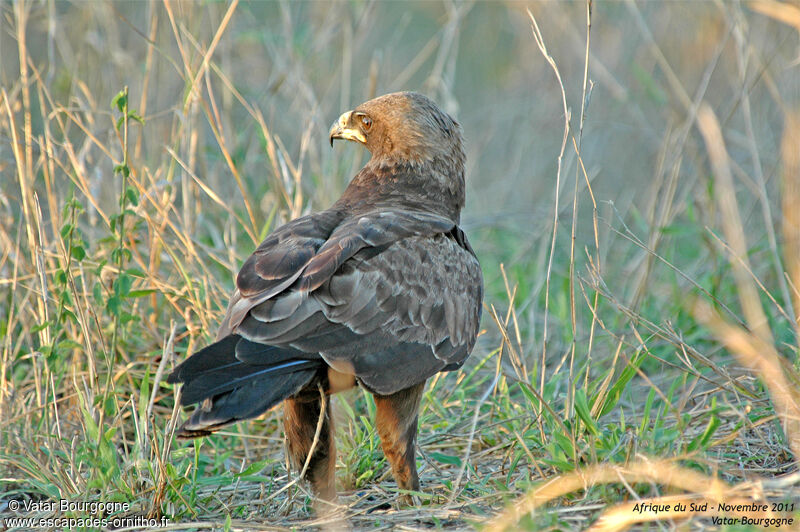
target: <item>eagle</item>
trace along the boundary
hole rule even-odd
[[[398,92],[374,98],[341,115],[329,131],[330,142],[341,138],[364,145],[372,157],[351,181],[342,195],[329,209],[292,220],[268,235],[243,265],[215,342],[195,353],[175,368],[167,382],[183,384],[180,405],[200,404],[178,431],[178,438],[206,436],[224,426],[258,416],[283,401],[287,449],[293,467],[303,470],[317,498],[335,500],[335,445],[329,396],[342,389],[359,385],[375,396],[376,428],[399,489],[420,491],[415,452],[420,401],[427,379],[440,372],[460,369],[475,345],[482,310],[483,286],[481,266],[459,223],[465,200],[465,155],[460,125],[426,96],[413,92]]]

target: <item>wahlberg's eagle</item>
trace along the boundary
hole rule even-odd
[[[365,145],[372,157],[353,179],[339,200],[329,209],[290,221],[270,234],[244,263],[215,343],[193,354],[170,374],[169,383],[183,382],[181,404],[201,403],[179,431],[179,437],[204,436],[228,424],[257,416],[283,400],[289,452],[294,466],[302,469],[312,444],[325,401],[321,432],[305,475],[320,498],[335,499],[334,475],[335,449],[327,395],[357,382],[374,395],[377,407],[376,424],[385,453],[400,489],[420,490],[414,455],[419,404],[426,380],[438,372],[460,368],[473,348],[478,331],[483,293],[482,271],[459,223],[465,197],[464,152],[460,125],[428,98],[410,91],[376,97],[341,115],[330,130],[330,140],[347,139]]]

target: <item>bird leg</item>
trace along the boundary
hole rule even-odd
[[[384,396],[375,394],[374,397],[377,408],[376,424],[384,453],[392,469],[393,475],[400,489],[418,492],[420,488],[415,459],[415,450],[418,420],[418,411],[425,384],[424,382],[393,394]],[[400,499],[402,504],[410,504],[414,501],[410,495],[403,495]]]
[[[316,495],[321,499],[332,501],[336,499],[335,480],[335,470],[336,452],[329,396],[316,394],[309,389],[307,394],[302,392],[297,396],[284,400],[284,425],[290,459],[294,468],[302,471],[313,445],[314,450],[307,467],[304,477],[311,485]],[[324,400],[324,408],[323,417],[318,439],[314,447],[314,442]]]

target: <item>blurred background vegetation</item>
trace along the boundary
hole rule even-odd
[[[800,7],[774,2],[598,2],[593,5],[587,57],[587,4],[580,2],[78,2],[0,1],[0,513],[11,497],[130,501],[136,514],[166,515],[175,521],[311,526],[307,495],[299,484],[280,492],[287,481],[278,411],[198,442],[173,444],[171,434],[179,414],[162,374],[214,336],[239,266],[263,235],[289,219],[332,204],[368,155],[350,143],[328,147],[327,128],[339,114],[376,95],[404,89],[427,93],[462,124],[467,144],[467,205],[461,220],[484,268],[487,291],[482,335],[465,371],[438,377],[429,387],[421,414],[420,463],[425,510],[386,511],[395,493],[371,423],[371,399],[355,390],[335,401],[339,435],[339,477],[346,517],[351,525],[470,527],[495,515],[518,496],[589,466],[628,466],[654,456],[701,475],[717,475],[733,489],[763,486],[753,497],[773,501],[798,500],[791,412],[800,413],[795,392],[765,386],[758,374],[778,375],[797,390],[798,233],[798,135],[790,126],[800,103]],[[549,496],[551,511],[535,511],[514,527],[585,526],[613,503],[680,493],[703,496],[705,487],[670,483],[659,468],[628,485],[608,480]],[[564,87],[536,44],[528,10],[534,16]],[[501,514],[513,522],[539,503]]]

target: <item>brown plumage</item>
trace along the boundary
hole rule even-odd
[[[459,125],[424,95],[405,92],[379,96],[342,115],[330,130],[330,138],[353,140],[366,146],[373,156],[330,209],[288,222],[266,238],[243,265],[215,343],[192,355],[172,372],[168,382],[184,382],[181,404],[201,403],[179,431],[179,437],[204,436],[228,424],[259,415],[285,400],[285,427],[292,464],[301,470],[312,446],[321,410],[326,411],[319,439],[305,475],[321,498],[334,499],[335,447],[327,395],[357,383],[374,394],[377,407],[376,427],[399,488],[419,491],[415,457],[418,408],[426,380],[440,371],[458,369],[472,350],[478,330],[483,292],[481,268],[458,223],[464,202],[464,153]]]

